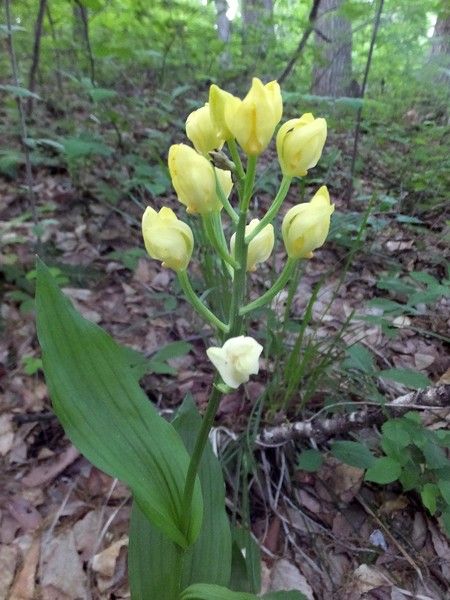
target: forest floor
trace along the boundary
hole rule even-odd
[[[76,598],[129,598],[126,569],[127,530],[130,504],[130,491],[88,463],[68,441],[52,412],[39,360],[30,293],[36,249],[31,242],[35,232],[24,190],[13,180],[0,181],[0,232],[3,263],[12,252],[18,257],[2,286],[0,357],[0,465],[0,598],[72,600]],[[440,522],[428,513],[415,493],[403,494],[398,483],[383,487],[363,481],[364,470],[344,464],[325,452],[324,464],[313,474],[295,467],[296,448],[291,443],[281,448],[259,448],[256,453],[264,478],[251,484],[252,528],[262,547],[264,588],[269,589],[301,589],[308,599],[437,599],[446,597],[450,575],[450,545]],[[205,354],[210,331],[203,327],[174,286],[174,274],[143,255],[139,224],[141,209],[129,200],[120,200],[114,207],[76,189],[64,169],[36,168],[33,188],[41,208],[41,253],[47,262],[61,269],[57,275],[64,290],[85,317],[101,325],[119,341],[150,356],[172,341],[184,340],[190,344],[189,352],[169,361],[174,374],[147,374],[141,384],[158,407],[168,415],[190,391],[200,409],[204,408],[214,371]],[[422,213],[420,226],[399,221],[394,212],[384,211],[373,222],[341,281],[348,250],[335,236],[308,262],[293,301],[293,318],[300,318],[314,285],[328,273],[314,307],[311,325],[318,340],[333,337],[350,317],[350,326],[341,337],[348,347],[359,342],[372,353],[378,368],[414,369],[430,381],[450,384],[448,349],[443,338],[448,335],[450,298],[442,294],[422,302],[414,314],[394,314],[388,327],[366,317],[383,315],[383,310],[369,302],[381,297],[402,303],[404,292],[390,288],[388,275],[394,271],[398,280],[412,272],[426,272],[438,281],[445,279],[446,244],[442,214]],[[274,365],[266,358],[259,376],[237,393],[224,397],[218,415],[218,444],[242,431]],[[439,411],[422,411],[422,419],[430,428],[448,427],[449,407]],[[378,389],[388,401],[406,392],[406,388],[394,380],[378,379]],[[306,418],[322,407],[328,391],[325,385],[319,386],[300,418]],[[358,207],[348,205],[336,195],[334,199],[343,224],[350,223]],[[344,376],[339,381],[339,398],[360,399]],[[254,283],[262,289],[271,277],[269,266],[257,272]],[[285,419],[283,412],[274,410],[263,419],[263,426]],[[365,439],[375,438],[376,429],[368,427],[357,435]],[[340,362],[327,373],[327,385],[335,378]],[[283,252],[279,250],[274,262],[277,271],[282,263]],[[275,315],[283,311],[283,296],[273,308]],[[285,203],[290,206],[296,201],[292,191]]]

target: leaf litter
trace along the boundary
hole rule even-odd
[[[21,361],[23,356],[39,358],[32,314],[26,310],[24,295],[20,299],[11,292],[29,293],[18,280],[8,282],[0,304],[5,333],[0,340],[0,390],[2,394],[0,421],[0,599],[30,600],[38,595],[45,600],[129,598],[126,573],[127,525],[129,513],[129,493],[125,488],[90,465],[67,441],[52,413],[40,369],[28,376]],[[284,450],[268,449],[257,454],[258,461],[266,457],[267,473],[266,482],[253,497],[255,532],[257,521],[272,532],[266,549],[261,531],[266,590],[300,588],[308,599],[417,598],[442,598],[450,576],[450,550],[442,529],[412,497],[406,502],[399,492],[363,484],[362,471],[327,456],[318,473],[295,472],[289,477]],[[163,410],[171,411],[188,391],[193,394],[200,407],[204,407],[213,373],[203,354],[209,335],[180,296],[168,307],[168,298],[173,298],[173,276],[148,259],[139,256],[133,269],[126,268],[121,260],[109,257],[112,252],[122,253],[141,247],[140,232],[131,222],[140,218],[139,210],[124,201],[122,208],[132,216],[130,220],[91,198],[80,201],[64,176],[41,170],[36,175],[41,197],[52,206],[51,219],[46,220],[42,240],[58,256],[57,265],[70,280],[61,283],[82,314],[104,327],[121,342],[150,356],[166,344],[184,338],[192,343],[192,352],[172,364],[176,375],[148,374],[142,382],[151,399]],[[377,284],[393,256],[401,262],[406,272],[432,267],[437,275],[440,268],[434,257],[443,250],[439,235],[428,231],[429,263],[425,252],[417,252],[413,229],[392,222],[389,237],[375,239],[372,254],[356,255],[343,282],[337,277],[346,253],[338,246],[324,248],[308,263],[293,301],[294,319],[302,314],[314,286],[326,273],[330,274],[319,295],[307,334],[317,340],[329,340],[350,316],[350,326],[343,336],[345,344],[360,342],[371,351],[381,368],[412,368],[423,372],[435,383],[448,372],[449,362],[440,336],[449,332],[448,299],[440,297],[432,309],[418,307],[415,314],[402,315],[391,321],[397,336],[389,336],[380,324],[372,325],[368,317],[383,317],[383,311],[365,306],[367,301],[381,297]],[[33,248],[17,241],[31,240],[32,223],[15,219],[25,211],[22,198],[7,184],[2,184],[3,207],[0,217],[2,259],[15,252],[18,264],[33,270]],[[244,394],[232,394],[222,401],[219,416],[220,426],[237,434],[245,428],[250,409],[265,390],[264,381],[252,381]],[[384,382],[383,393],[392,398],[405,389],[398,384]],[[268,281],[267,272],[257,273],[255,279],[261,287]],[[280,296],[274,310],[282,315],[286,296]],[[412,557],[417,570],[406,560],[399,547]],[[372,506],[377,521],[362,507]],[[440,422],[448,425],[448,416],[443,415]],[[399,300],[387,290],[386,296]],[[319,396],[311,398],[312,408]],[[282,255],[274,259],[281,265]]]

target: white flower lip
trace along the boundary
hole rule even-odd
[[[245,336],[241,335],[227,340],[222,347],[211,347],[207,349],[207,356],[216,368],[225,383],[232,388],[236,388],[243,383],[247,382],[251,374],[257,374],[259,370],[259,358],[263,348],[256,340],[249,336]]]

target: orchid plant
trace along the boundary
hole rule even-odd
[[[294,177],[304,177],[319,161],[327,134],[326,121],[307,113],[280,126],[276,139],[278,157],[283,177],[278,191],[266,214],[250,217],[258,158],[267,148],[282,116],[282,96],[276,80],[265,85],[255,77],[247,96],[242,100],[212,84],[208,103],[188,116],[185,133],[194,146],[175,144],[169,150],[168,167],[178,199],[192,217],[201,219],[205,238],[228,276],[230,292],[224,317],[215,313],[193,289],[188,270],[195,244],[193,230],[166,205],[158,211],[149,206],[142,217],[142,231],[147,254],[175,272],[187,300],[210,327],[215,344],[205,351],[216,371],[206,412],[201,418],[190,398],[186,399],[171,424],[162,418],[137,385],[145,359],[136,352],[120,346],[101,329],[80,316],[58,289],[48,269],[39,261],[37,288],[37,326],[46,378],[53,406],[71,441],[98,467],[128,484],[133,494],[129,556],[129,574],[132,600],[227,600],[256,598],[258,584],[253,580],[237,583],[235,569],[249,560],[247,549],[252,542],[249,532],[232,530],[225,509],[224,485],[220,466],[207,440],[222,396],[241,386],[258,373],[262,345],[247,333],[247,321],[252,312],[268,304],[288,283],[298,260],[311,258],[327,237],[333,208],[326,186],[321,187],[309,202],[292,207],[283,218],[281,231],[288,259],[272,286],[257,297],[249,300],[249,275],[270,257],[275,244],[274,223]],[[300,591],[270,593],[263,598],[301,599]]]

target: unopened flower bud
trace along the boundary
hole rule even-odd
[[[198,152],[206,157],[210,151],[220,149],[224,143],[224,139],[220,137],[218,129],[212,124],[208,102],[204,106],[190,113],[186,121],[186,134]]]
[[[251,240],[248,246],[247,257],[247,271],[255,271],[257,264],[266,261],[269,257],[273,249],[274,243],[274,229],[272,224],[268,224]],[[245,234],[246,236],[252,233],[259,223],[259,219],[253,219],[245,229]],[[234,256],[236,234],[233,234],[230,241],[231,254]]]
[[[282,234],[287,253],[290,258],[311,258],[314,250],[322,246],[329,232],[331,215],[334,211],[334,205],[331,204],[328,190],[326,186],[322,186],[313,197],[310,202],[299,204],[291,208],[286,214],[283,220],[282,227]]]
[[[142,232],[146,249],[149,255],[153,258],[162,261],[162,265],[177,271],[186,269],[192,254],[194,242],[193,235],[190,227],[185,223],[177,218],[174,212],[169,207],[162,207],[158,214],[152,207],[147,207],[142,218]]]
[[[307,113],[296,119],[292,119],[283,124],[278,131],[276,142],[279,161],[283,175],[291,177],[296,176],[300,177],[306,175],[309,169],[314,167],[320,159],[327,135],[327,127],[326,120],[322,118],[315,119],[311,113]]]
[[[179,144],[170,146],[168,160],[168,164],[173,186],[181,203],[187,207],[187,212],[193,214],[197,213],[204,214],[220,210],[222,205],[216,193],[216,183],[214,173],[214,168],[207,159],[185,144]],[[227,198],[232,190],[232,180],[230,172],[216,168],[216,173],[223,192]]]
[[[257,156],[265,150],[271,139],[275,129],[281,118],[283,108],[280,88],[277,82],[273,81],[265,85],[257,78],[253,78],[251,88],[244,99],[233,103],[228,103],[225,107],[225,121],[229,129],[247,155]]]

